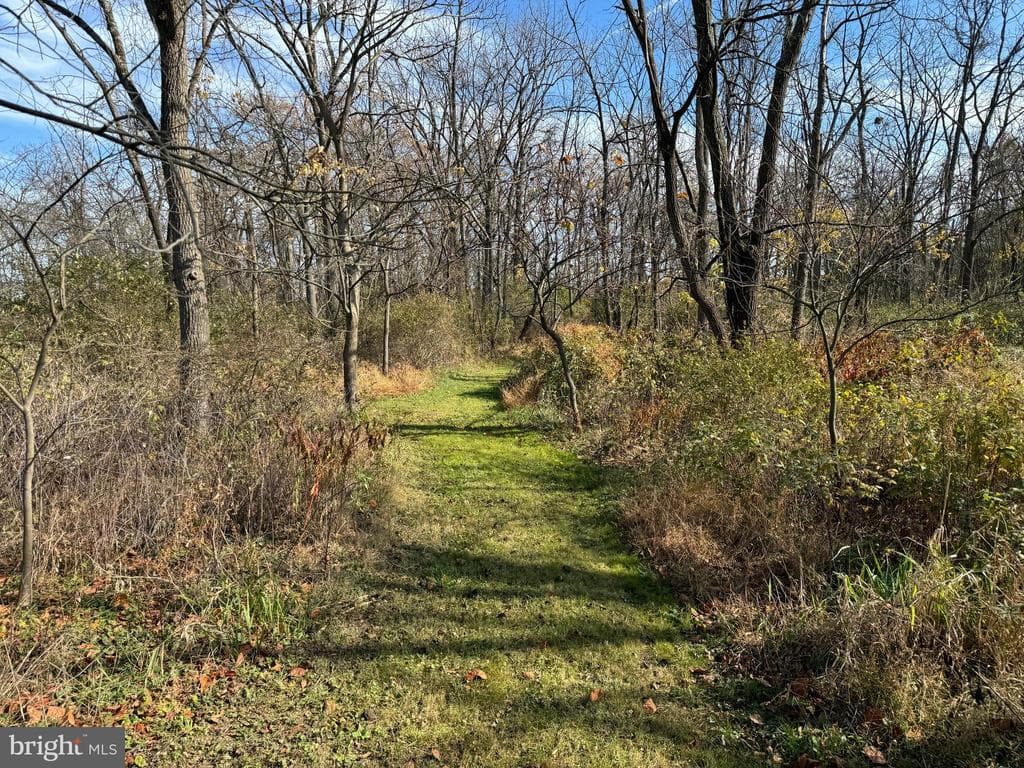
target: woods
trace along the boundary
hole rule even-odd
[[[372,765],[581,765],[738,764],[845,764],[1010,765],[1020,747],[1024,699],[1022,592],[1024,191],[1024,10],[1011,0],[731,1],[483,4],[470,0],[31,0],[0,4],[0,392],[3,644],[9,662],[0,683],[2,724],[126,724],[134,765],[167,764],[225,746],[188,740],[176,755],[167,749],[222,692],[239,718],[246,664],[258,692],[282,669],[303,696],[274,704],[299,717],[327,712],[333,725],[298,758],[272,738],[252,764]],[[539,682],[531,617],[549,588],[568,626],[575,614],[559,568],[582,572],[590,601],[619,600],[629,585],[598,583],[619,552],[657,612],[611,611],[649,629],[568,627],[541,702],[520,687]],[[436,701],[398,701],[380,719],[346,709],[345,697],[392,696],[377,678],[302,687],[308,670],[336,679],[331,654]],[[739,702],[692,754],[685,724],[714,710],[716,697]],[[503,661],[486,642],[490,617],[523,599]],[[491,709],[520,699],[540,737],[520,741]],[[554,500],[582,513],[602,543],[557,544],[571,527]],[[405,587],[474,619],[412,617]],[[474,750],[465,712],[488,712],[495,759]],[[441,651],[461,631],[478,633],[450,652],[478,675],[440,682],[429,675],[456,664]],[[601,741],[599,711],[628,728],[614,748]],[[426,669],[378,667],[389,653],[427,656]],[[517,460],[510,440],[525,440],[533,469]],[[576,740],[557,742],[556,711]],[[483,564],[492,545],[503,584]],[[521,510],[543,538],[516,527]],[[588,679],[580,664],[615,679]],[[464,702],[482,689],[496,701]]]

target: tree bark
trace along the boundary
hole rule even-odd
[[[206,279],[197,239],[195,196],[191,172],[185,165],[189,136],[190,107],[189,94],[190,65],[186,40],[188,4],[182,0],[146,0],[146,7],[158,36],[160,56],[161,94],[160,156],[168,206],[167,242],[171,250],[172,273],[178,302],[180,355],[179,374],[181,397],[180,417],[185,426],[203,432],[208,424],[210,406],[208,374],[210,327]]]
[[[657,141],[664,179],[664,199],[670,227],[689,293],[719,344],[724,344],[725,334],[716,306],[702,283],[701,271],[696,264],[683,231],[679,208],[678,185],[676,175],[675,133],[670,125],[664,108],[658,71],[653,49],[647,30],[647,21],[643,0],[638,0],[636,9],[629,2],[623,5],[635,35],[642,50],[657,133]],[[695,11],[700,0],[694,0]]]
[[[36,453],[36,436],[32,402],[26,402],[22,410],[23,424],[25,435],[22,475],[22,553],[21,582],[17,604],[19,608],[31,605],[33,598],[34,564],[35,543],[34,539],[35,525],[34,502],[34,473]]]

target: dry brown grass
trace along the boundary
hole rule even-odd
[[[773,497],[759,496],[739,498],[721,489],[681,482],[664,484],[650,484],[636,491],[624,504],[624,521],[636,546],[651,557],[663,574],[680,585],[689,596],[704,600],[733,596],[764,595],[771,589],[800,591],[805,569],[828,559],[828,544],[820,527],[809,524],[806,503],[789,493],[781,493]]]
[[[501,387],[501,397],[503,405],[507,408],[519,407],[534,403],[538,400],[543,385],[543,374],[535,373],[523,373],[512,378]]]
[[[397,397],[418,393],[430,387],[435,381],[433,372],[400,362],[392,366],[389,374],[384,375],[378,366],[360,362],[358,371],[360,386],[364,395],[370,399]]]
[[[46,441],[37,464],[38,542],[39,567],[45,571],[64,572],[78,567],[113,566],[130,553],[142,553],[154,563],[166,558],[215,557],[217,544],[250,535],[300,544],[321,537],[328,523],[332,530],[350,526],[348,503],[353,471],[344,479],[342,469],[305,448],[337,442],[348,425],[339,414],[342,377],[329,348],[296,335],[264,339],[258,348],[241,341],[217,348],[213,374],[213,415],[209,432],[200,436],[182,434],[173,412],[177,392],[174,354],[127,350],[100,367],[87,355],[64,354],[53,360],[36,416],[38,432]],[[20,423],[12,409],[0,407],[0,432],[9,436],[0,449],[5,483],[0,488],[0,506],[12,509],[0,530],[0,559],[17,563],[20,534],[16,498],[21,439]],[[372,463],[374,451],[359,446],[346,460],[364,467]],[[420,377],[405,372],[393,386],[412,389]]]

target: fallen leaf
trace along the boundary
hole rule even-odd
[[[254,648],[249,644],[245,644],[240,650],[236,658],[235,662],[236,666],[241,665],[246,659],[249,654]]]
[[[439,749],[435,747],[436,748],[432,748],[430,754],[436,761],[440,762],[442,759]]]
[[[808,678],[797,678],[789,683],[788,689],[790,694],[798,698],[807,698],[811,690],[812,681]]]
[[[91,584],[82,588],[81,593],[84,595],[94,595],[102,589],[104,588],[106,582],[102,579],[95,579]]]
[[[527,670],[522,672],[522,677],[527,680],[532,681],[536,680],[538,677],[538,673],[533,670]]]
[[[865,711],[863,717],[863,725],[877,726],[882,724],[884,720],[884,714],[881,709],[874,707],[868,707]]]
[[[884,752],[878,748],[872,745],[865,745],[862,751],[872,765],[887,765],[888,763],[887,758]]]
[[[115,608],[120,609],[124,609],[128,607],[129,603],[128,596],[124,593],[116,593],[112,600],[112,604]]]
[[[756,725],[761,726],[765,726],[765,721],[759,714],[755,713],[749,716],[750,722]]]
[[[597,688],[590,691],[589,698],[590,702],[597,702],[601,697],[603,693],[602,689]]]
[[[691,669],[691,675],[699,680],[699,681],[707,683],[713,682],[716,678],[714,672],[708,669],[701,668]]]
[[[464,675],[465,682],[471,682],[477,680],[481,680],[486,681],[488,678],[487,674],[481,669],[472,669]]]
[[[300,678],[304,677],[307,673],[307,669],[301,666],[294,666],[289,672],[289,676],[293,678]]]
[[[215,683],[215,678],[211,675],[201,672],[198,675],[198,685],[200,693],[204,693]]]
[[[924,741],[924,733],[920,728],[912,727],[905,732],[905,737],[908,742],[917,743]]]
[[[646,713],[650,714],[654,714],[657,710],[657,706],[652,698],[646,698],[643,703],[643,708]]]
[[[794,768],[823,768],[823,762],[813,758],[806,754],[801,754],[794,763]]]

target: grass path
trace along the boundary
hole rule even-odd
[[[675,601],[623,543],[614,522],[615,479],[544,440],[534,427],[502,409],[499,397],[500,368],[453,374],[424,394],[388,402],[377,409],[402,437],[403,472],[410,472],[412,487],[396,517],[396,545],[374,589],[380,596],[367,616],[374,637],[364,645],[345,649],[359,667],[353,683],[371,686],[391,680],[391,691],[377,708],[374,720],[387,736],[367,745],[371,761],[393,766],[437,750],[446,764],[469,766],[634,766],[717,765],[730,763],[713,713],[702,704],[689,671],[707,660],[680,638],[684,620]],[[471,670],[482,670],[487,679],[465,680]],[[648,697],[657,705],[655,713],[644,709]]]
[[[166,744],[158,764],[257,766],[463,766],[470,768],[745,766],[763,764],[730,725],[731,716],[693,681],[692,669],[708,664],[702,648],[684,641],[688,616],[623,542],[614,520],[617,479],[547,442],[528,415],[503,411],[498,392],[504,369],[484,367],[450,375],[425,393],[375,404],[374,416],[392,423],[398,434],[397,491],[386,522],[387,540],[375,560],[350,564],[330,585],[345,608],[319,629],[312,645],[294,651],[273,670],[242,666],[231,699],[199,703],[219,707],[224,716]],[[287,674],[290,664],[302,664],[300,680]]]

